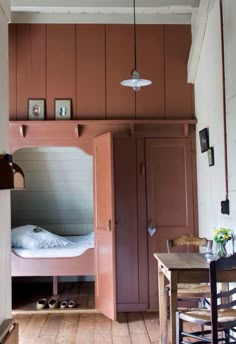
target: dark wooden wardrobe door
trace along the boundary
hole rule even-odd
[[[114,194],[113,165],[113,145],[111,133],[107,133],[97,137],[93,140],[94,184],[94,223],[95,245],[95,301],[96,309],[113,320],[116,320],[116,283],[115,244],[114,202]]]
[[[194,233],[194,194],[193,189],[192,150],[191,139],[187,138],[157,139],[145,139],[146,157],[147,198],[148,219],[149,225],[156,228],[156,233],[152,236],[149,235],[148,243],[149,249],[149,297],[150,309],[157,309],[157,263],[153,256],[154,252],[166,252],[166,239],[171,238],[182,233]]]
[[[141,191],[139,185],[140,178],[145,180],[145,176],[140,173],[140,169],[137,168],[137,150],[136,139],[132,136],[126,137],[114,137],[114,170],[115,192],[116,237],[116,258],[117,286],[117,310],[121,312],[130,311],[142,311],[148,309],[148,284],[147,243],[146,228],[144,222],[146,223],[146,214],[145,212],[146,206],[138,208]]]

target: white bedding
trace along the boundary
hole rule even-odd
[[[66,238],[73,242],[73,244],[69,244],[65,246],[61,247],[57,247],[38,249],[26,249],[12,248],[12,250],[18,255],[24,258],[54,258],[73,257],[78,256],[82,254],[87,250],[94,247],[94,233],[91,233],[87,235],[77,236],[67,236]]]

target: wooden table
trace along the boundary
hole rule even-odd
[[[166,283],[165,276],[168,280],[170,285],[170,316],[169,343],[176,344],[176,316],[177,294],[177,283],[194,283],[209,282],[209,264],[208,264],[205,256],[197,253],[155,253],[154,256],[158,262],[158,281],[159,303],[160,334],[161,344],[167,344],[168,336],[167,306],[165,301],[165,287]],[[235,269],[230,271],[225,271],[217,276],[218,281],[223,282],[236,282],[236,273]]]

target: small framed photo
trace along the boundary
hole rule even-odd
[[[28,99],[28,119],[31,120],[44,120],[45,114],[45,99]]]
[[[208,151],[209,147],[209,142],[208,129],[206,128],[204,129],[200,131],[199,130],[199,134],[200,142],[201,152],[205,152]]]
[[[213,166],[214,164],[214,149],[213,147],[209,147],[208,152],[208,162],[209,166]]]
[[[55,99],[55,119],[62,120],[67,120],[71,119],[71,99]]]

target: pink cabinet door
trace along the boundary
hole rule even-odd
[[[95,244],[95,299],[96,309],[108,317],[114,320],[116,319],[116,285],[115,252],[115,234],[114,211],[114,191],[113,168],[113,145],[111,133],[107,133],[98,137],[93,140],[94,173],[94,222]]]
[[[153,255],[156,252],[167,252],[166,240],[184,233],[195,234],[194,205],[195,175],[193,169],[193,164],[194,156],[191,139],[187,138],[151,138],[145,140],[146,158],[147,197],[148,221],[148,226],[152,235],[148,235],[149,259],[149,299],[150,309],[157,309],[157,278],[158,274],[156,261]]]

